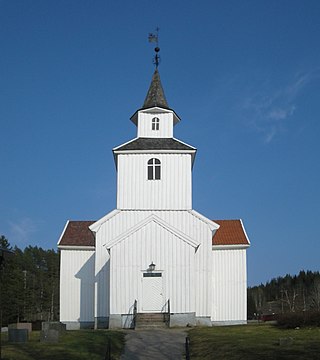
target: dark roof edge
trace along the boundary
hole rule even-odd
[[[177,113],[173,109],[168,107],[168,108],[160,106],[151,106],[153,107],[144,108],[140,108],[137,110],[135,112],[130,118],[131,121],[136,124],[136,120],[135,122],[134,118],[139,111],[143,111],[148,110],[154,108],[158,108],[163,109],[168,111],[172,111],[176,117],[178,121],[181,121],[181,119]]]

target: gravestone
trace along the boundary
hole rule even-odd
[[[30,333],[32,330],[32,323],[26,322],[19,322],[17,323],[13,323],[8,325],[9,329],[25,329],[29,331]]]
[[[42,330],[44,331],[51,330],[55,330],[61,333],[65,331],[66,331],[66,325],[60,322],[56,321],[57,322],[43,322],[42,325]]]
[[[41,342],[56,343],[59,341],[59,331],[54,329],[48,329],[46,330],[42,330],[40,333],[40,340]]]
[[[28,341],[28,329],[19,329],[9,328],[8,331],[8,342],[13,343],[24,343]]]

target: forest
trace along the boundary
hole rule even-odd
[[[0,248],[12,250],[14,254],[1,267],[1,313],[3,326],[13,322],[26,321],[31,322],[38,321],[54,321],[59,320],[59,252],[52,249],[47,251],[39,247],[28,246],[23,251],[16,246],[12,247],[3,234],[0,238]],[[273,279],[265,284],[248,288],[248,319],[253,319],[263,315],[266,316],[276,314],[296,313],[312,311],[320,312],[320,272],[300,271],[299,275],[288,275]]]
[[[57,251],[53,250],[45,250],[40,247],[36,247],[29,246],[22,250],[16,246],[12,247],[7,239],[2,235],[0,238],[0,246],[1,248],[13,251],[13,255],[3,262],[1,268],[1,305],[2,325],[5,326],[11,323],[25,321],[29,322],[58,320],[59,316],[59,255]]]
[[[301,271],[298,275],[291,275],[287,274],[287,276],[275,278],[265,284],[248,288],[248,318],[252,319],[260,315],[283,314],[287,313],[310,312],[320,312],[320,272],[305,271]]]

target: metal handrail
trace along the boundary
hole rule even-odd
[[[134,330],[136,326],[137,310],[137,300],[134,301],[133,316],[133,323],[132,325]]]
[[[162,312],[163,312],[163,315],[164,321],[169,328],[170,322],[170,300],[169,298],[165,304],[164,304]]]
[[[190,360],[190,338],[187,336],[185,340],[185,348],[186,356],[186,360]]]

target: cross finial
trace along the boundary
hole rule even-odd
[[[154,47],[155,54],[153,60],[154,65],[158,68],[160,61],[159,50],[160,52],[159,43],[158,35],[159,33],[159,27],[157,27],[154,33],[149,33],[149,34],[148,38],[149,42],[155,43],[156,45],[155,49]]]

